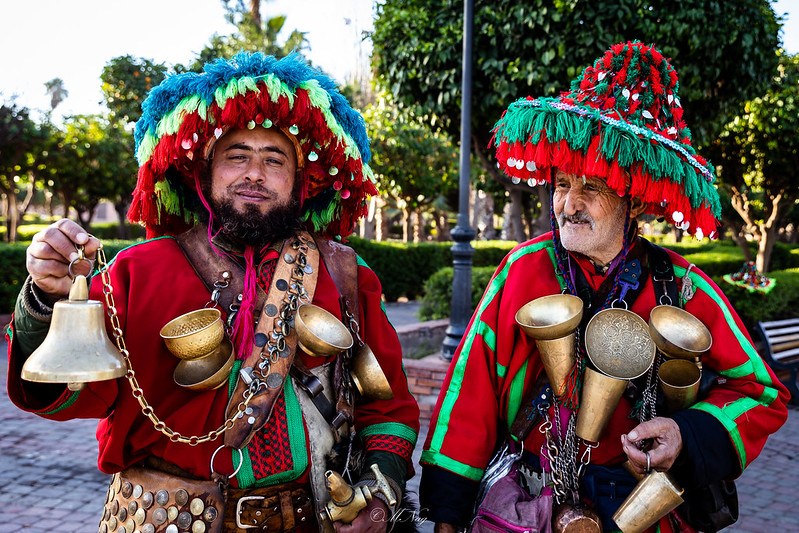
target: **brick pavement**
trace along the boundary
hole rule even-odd
[[[0,533],[83,532],[96,531],[109,477],[96,469],[97,446],[94,420],[77,420],[65,422],[51,422],[19,410],[10,403],[6,393],[6,344],[0,342],[0,388],[0,452],[3,458],[3,467],[0,471]],[[759,533],[768,531],[799,532],[799,514],[796,510],[799,499],[799,471],[796,467],[799,456],[799,408],[791,406],[787,424],[769,439],[763,452],[737,482],[742,519],[727,531]],[[418,460],[426,429],[426,421],[414,457]],[[420,523],[423,532],[432,532],[431,523]],[[418,487],[418,474],[408,485],[414,489]]]

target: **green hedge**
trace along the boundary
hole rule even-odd
[[[395,301],[402,296],[412,299],[418,298],[426,292],[424,287],[425,281],[442,268],[452,265],[451,242],[419,243],[406,243],[390,241],[374,241],[352,237],[347,242],[376,273],[381,282],[385,296],[388,301]],[[495,267],[517,243],[508,241],[478,241],[473,244],[474,250],[473,267]]]
[[[434,320],[449,317],[452,297],[453,267],[444,267],[430,277],[424,285],[425,294],[422,300],[417,316],[422,321]],[[473,312],[476,308],[496,268],[495,267],[472,267],[472,297],[471,308]]]
[[[0,285],[0,314],[7,314],[13,311],[17,295],[27,275],[25,264],[25,253],[30,242],[21,243],[0,244],[0,272],[3,272],[3,281]],[[122,249],[134,243],[136,241],[104,240],[103,244],[106,256],[109,261]]]

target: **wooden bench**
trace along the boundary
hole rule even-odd
[[[797,383],[797,373],[799,369],[799,318],[758,323],[758,331],[764,342],[763,357],[790,391],[793,403],[799,403],[799,387]]]

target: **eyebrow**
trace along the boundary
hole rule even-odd
[[[268,145],[258,149],[258,152],[264,153],[262,152],[276,153],[280,154],[288,158],[288,156],[283,150],[276,146]],[[244,143],[236,143],[223,150],[226,152],[232,150],[242,150],[254,152],[253,147]]]

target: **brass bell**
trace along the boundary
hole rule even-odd
[[[387,379],[374,354],[367,344],[363,344],[353,359],[351,374],[352,381],[355,386],[361,395],[381,400],[393,399],[393,392]]]
[[[55,303],[50,328],[45,340],[31,355],[22,367],[21,378],[28,381],[50,383],[67,383],[70,390],[80,390],[85,383],[113,379],[124,376],[126,372],[126,364],[120,353],[106,335],[103,303],[88,299],[88,288],[85,276],[76,275],[69,294],[69,299]]]

